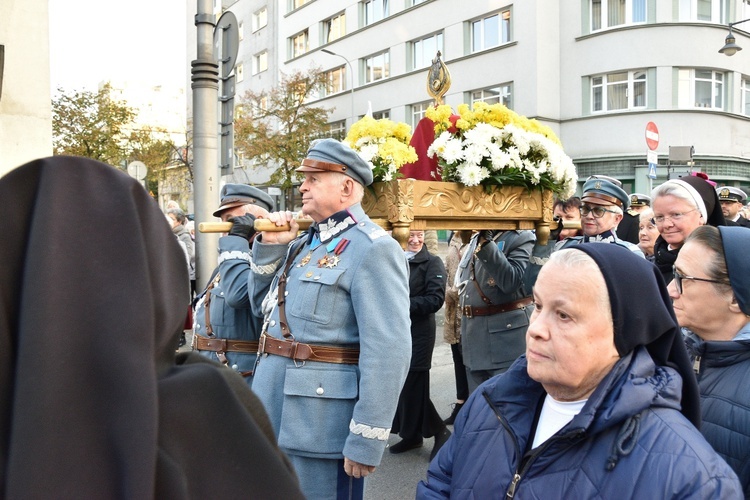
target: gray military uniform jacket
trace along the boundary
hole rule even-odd
[[[578,244],[592,242],[600,242],[617,244],[645,258],[645,256],[640,248],[636,245],[627,241],[622,240],[612,231],[607,231],[602,235],[598,235],[589,237],[585,236],[576,236],[563,240],[560,245],[555,246],[555,251],[573,246]]]
[[[276,294],[278,278],[288,257],[295,259],[288,272],[285,312],[292,335],[298,342],[345,347],[359,347],[359,365],[316,362],[296,362],[289,358],[267,354],[262,356],[255,371],[253,389],[264,404],[278,437],[279,446],[288,454],[327,459],[340,459],[344,456],[362,464],[378,465],[386,445],[400,392],[408,371],[411,354],[408,277],[407,261],[398,243],[366,216],[359,203],[319,225],[321,242],[309,241],[306,233],[288,245],[263,244],[259,239],[253,245],[253,276],[249,284],[254,308],[264,311],[267,334],[282,340]]]
[[[212,276],[207,288],[197,300],[194,317],[194,334],[207,338],[206,298],[209,297],[209,318],[214,338],[247,341],[257,341],[261,332],[262,316],[252,314],[248,288],[248,280],[251,275],[251,255],[248,241],[244,238],[236,236],[224,236],[219,239],[219,266]],[[253,370],[258,353],[230,352],[224,354],[227,360],[227,366],[245,375],[247,383],[252,384],[252,377],[247,373]],[[217,353],[212,351],[200,351],[202,355],[218,361]]]
[[[487,306],[482,294],[494,305],[506,304],[524,298],[523,277],[535,240],[534,234],[530,231],[505,231],[498,235],[475,255],[477,246],[478,234],[474,235],[459,265],[457,276],[460,294],[460,307],[465,311],[467,306],[482,308]],[[522,308],[485,316],[467,317],[464,311],[461,325],[464,364],[472,371],[507,369],[516,358],[525,352],[525,336],[533,306],[529,305]],[[476,287],[481,287],[481,295]]]

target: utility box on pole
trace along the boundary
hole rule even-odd
[[[219,93],[220,111],[219,123],[220,127],[220,150],[219,165],[222,175],[228,175],[233,173],[234,165],[234,144],[233,128],[235,85],[235,78],[233,74],[239,47],[239,30],[237,18],[231,11],[225,11],[217,23],[214,33],[214,46],[220,65],[221,88]]]

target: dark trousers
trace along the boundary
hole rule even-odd
[[[459,401],[466,401],[469,395],[468,381],[465,367],[463,363],[462,354],[462,346],[460,342],[455,344],[451,344],[451,349],[454,367],[456,390],[456,399]]]

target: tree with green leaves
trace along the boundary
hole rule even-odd
[[[304,157],[311,140],[320,137],[327,124],[330,109],[306,105],[309,98],[317,93],[326,83],[325,74],[316,68],[305,72],[298,71],[290,75],[283,75],[280,85],[267,91],[247,91],[241,98],[235,114],[235,148],[246,158],[253,161],[257,165],[275,164],[276,169],[270,176],[271,183],[281,186],[286,191],[290,190],[295,182],[301,178],[295,171]]]
[[[185,184],[187,191],[192,181],[192,169],[181,153],[181,148],[175,145],[167,131],[161,128],[147,125],[136,125],[137,110],[125,102],[114,99],[111,85],[107,82],[97,92],[58,89],[58,95],[52,100],[53,128],[53,150],[55,155],[72,155],[88,157],[121,168],[133,161],[143,161],[149,168],[145,186],[152,192],[156,192],[159,179],[163,180],[167,168],[178,166],[185,167]]]
[[[108,82],[96,92],[75,90],[67,92],[60,88],[57,95],[52,102],[53,128],[53,150],[56,155],[64,154],[82,156],[98,160],[115,166],[130,155],[126,127],[132,124],[138,112],[125,103],[114,100],[111,96],[111,87]]]

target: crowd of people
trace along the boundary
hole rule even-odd
[[[303,216],[312,220],[304,232],[295,213],[277,210],[269,194],[245,184],[225,184],[214,216],[232,225],[220,239],[217,266],[201,290],[195,290],[195,243],[185,213],[177,206],[162,211],[134,179],[104,164],[83,158],[57,157],[30,162],[0,179],[1,214],[11,236],[0,243],[2,364],[2,497],[150,497],[364,498],[368,477],[380,465],[384,452],[405,453],[435,437],[424,479],[415,488],[417,498],[551,497],[556,498],[739,498],[750,496],[750,396],[743,383],[750,370],[750,225],[742,214],[748,195],[734,186],[716,186],[704,175],[688,175],[662,183],[649,194],[627,193],[618,179],[596,174],[584,182],[581,196],[554,202],[555,227],[547,245],[539,245],[532,230],[451,232],[445,262],[429,246],[430,233],[412,228],[405,250],[364,212],[361,201],[373,178],[370,166],[345,143],[328,139],[313,141],[300,165]],[[436,313],[445,306],[444,340],[452,347],[456,399],[449,417],[443,420],[430,398],[430,370],[437,333]],[[192,349],[175,351],[186,329],[192,330]],[[118,207],[119,224],[108,220],[112,203]],[[256,231],[256,220],[265,218],[271,227]],[[401,440],[388,448],[391,433]],[[93,256],[81,259],[81,247]]]

